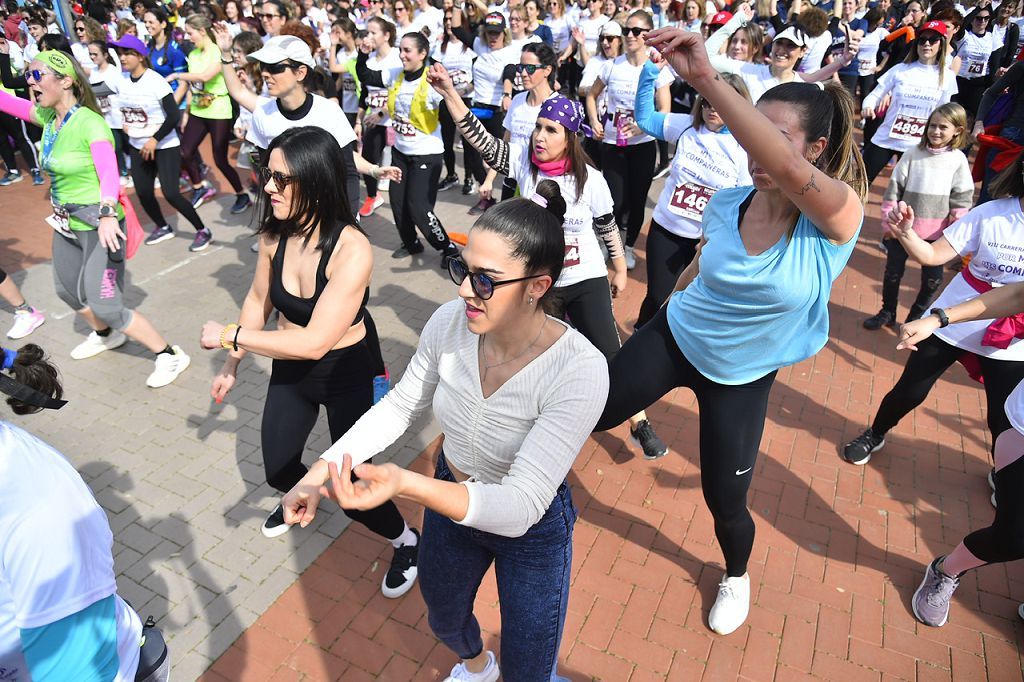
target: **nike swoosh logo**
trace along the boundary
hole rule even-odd
[[[752,467],[751,467],[744,470],[736,470],[735,475],[739,476],[751,471]]]

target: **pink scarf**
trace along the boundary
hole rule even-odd
[[[532,152],[531,160],[534,165],[542,172],[548,175],[555,176],[560,176],[571,172],[572,167],[571,162],[568,156],[560,160],[546,162],[539,160],[534,152]]]

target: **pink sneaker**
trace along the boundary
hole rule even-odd
[[[33,308],[29,311],[21,310],[16,311],[14,324],[7,333],[8,338],[13,339],[20,339],[26,337],[45,322],[45,317],[43,313]]]

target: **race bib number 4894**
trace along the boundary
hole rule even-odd
[[[919,140],[924,134],[927,124],[927,119],[907,114],[901,112],[897,114],[891,129],[891,137],[896,139],[911,140]]]

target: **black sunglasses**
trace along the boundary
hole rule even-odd
[[[483,300],[488,300],[493,296],[495,287],[528,280],[543,276],[541,274],[506,280],[495,280],[487,274],[479,272],[471,273],[466,264],[460,259],[451,257],[448,261],[448,269],[450,277],[455,284],[460,286],[465,279],[469,277],[472,290],[476,296]]]
[[[941,36],[937,35],[920,36],[919,41],[924,44],[933,44],[940,43],[942,39]]]
[[[273,180],[275,187],[278,191],[283,191],[292,181],[296,179],[296,176],[286,175],[278,171],[271,171],[266,165],[259,167],[259,174],[262,184],[265,185],[271,180]]]
[[[528,75],[533,76],[540,68],[546,68],[542,65],[520,63],[516,66],[520,72],[524,72]]]
[[[639,37],[645,32],[649,30],[649,29],[641,27],[628,27],[623,29],[624,35],[631,35],[635,37]]]
[[[973,18],[974,21],[982,21],[987,22],[991,19],[991,15],[978,15]]]
[[[268,20],[272,18],[278,17],[282,16],[279,14],[264,13],[260,13],[255,15],[262,20]]]
[[[261,72],[265,72],[271,75],[281,75],[285,70],[297,68],[294,65],[286,61],[275,63],[260,63],[260,68]]]

